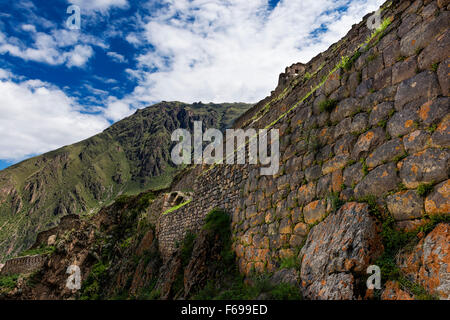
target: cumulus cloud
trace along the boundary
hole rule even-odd
[[[114,97],[110,97],[106,107],[103,112],[106,118],[113,121],[117,121],[124,118],[125,117],[131,115],[134,111],[134,110],[131,106],[131,102],[126,100],[120,100]]]
[[[161,8],[144,19],[142,34],[133,33],[125,38],[136,47],[139,38],[141,47],[150,46],[151,48],[137,57],[138,67],[126,72],[140,80],[139,84],[127,98],[139,103],[150,103],[162,100],[177,100],[191,102],[200,100],[217,102],[230,101],[256,102],[268,94],[276,85],[278,75],[286,66],[296,62],[306,62],[346,34],[353,24],[359,22],[364,15],[377,9],[383,0],[334,1],[330,0],[282,0],[272,11],[265,0],[232,1],[212,0],[166,0],[161,3]],[[313,32],[320,29],[326,30],[318,34]],[[340,10],[345,6],[347,10]]]
[[[107,47],[104,43],[100,41],[93,36],[69,30],[61,29],[55,29],[49,33],[37,32],[35,27],[30,25],[23,25],[22,30],[27,31],[33,40],[32,44],[26,44],[22,41],[14,37],[8,37],[0,31],[0,54],[9,54],[22,59],[45,63],[51,65],[61,65],[65,64],[69,67],[83,67],[94,54],[92,47],[94,45],[103,48]]]
[[[52,65],[64,65],[70,68],[84,68],[95,54],[94,48],[102,48],[113,61],[125,64],[129,62],[123,55],[109,50],[109,46],[105,42],[115,34],[120,35],[138,51],[133,64],[124,69],[130,80],[137,84],[133,91],[123,97],[118,98],[104,91],[96,89],[89,82],[84,87],[96,95],[93,102],[97,107],[84,107],[56,86],[42,81],[17,78],[8,70],[0,69],[0,159],[16,161],[28,156],[45,152],[83,139],[98,133],[109,125],[109,121],[116,121],[133,113],[136,107],[141,107],[163,100],[218,102],[257,102],[275,88],[279,74],[287,66],[296,62],[306,62],[344,36],[354,23],[358,23],[364,15],[377,9],[384,0],[281,0],[275,8],[270,8],[266,0],[161,0],[155,9],[149,1],[148,11],[140,10],[135,17],[127,17],[125,23],[130,24],[128,19],[132,19],[133,31],[123,31],[120,23],[104,38],[83,32],[60,29],[51,22],[42,20],[38,23],[37,15],[31,15],[32,21],[17,28],[29,34],[29,39],[5,35],[0,28],[0,54],[8,54],[27,60],[40,62]],[[95,23],[97,17],[108,18],[107,11],[114,8],[126,9],[129,5],[126,0],[70,0],[67,2],[79,5],[84,13],[88,10],[88,23]],[[108,84],[117,84],[117,80],[93,75],[93,79]]]
[[[102,115],[94,115],[81,112],[83,108],[58,88],[39,80],[31,80],[16,82],[8,71],[0,69],[0,122],[0,159],[16,161],[31,155],[43,153],[87,138],[105,129],[110,124]]]

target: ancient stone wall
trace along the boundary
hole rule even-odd
[[[43,231],[38,234],[35,242],[30,249],[35,249],[48,244],[48,240],[50,236],[54,235],[58,237],[66,232],[79,227],[80,223],[79,216],[77,215],[66,215],[61,218],[59,224],[55,227],[48,230]]]
[[[340,41],[305,65],[305,70],[310,76],[295,77],[283,90],[277,90],[270,98],[259,104],[239,122],[243,127],[280,129],[281,171],[275,176],[261,176],[258,166],[218,165],[200,175],[195,182],[192,202],[176,211],[160,216],[157,230],[162,256],[172,253],[176,243],[182,241],[187,230],[197,231],[201,226],[205,216],[213,207],[222,207],[232,214],[234,248],[238,258],[240,270],[247,274],[254,270],[260,272],[275,270],[283,259],[297,256],[311,228],[333,212],[338,199],[342,201],[364,200],[371,196],[394,217],[399,228],[412,229],[422,224],[426,215],[450,214],[449,150],[450,144],[449,83],[450,53],[450,17],[448,1],[391,1],[383,5],[382,18],[391,21],[390,25],[366,42],[373,32],[366,27],[367,16]],[[343,57],[347,57],[351,60],[340,65]]]
[[[36,255],[30,256],[20,257],[8,260],[0,271],[0,275],[18,274],[22,274],[31,273],[35,271],[40,269],[43,265],[45,263],[46,257],[45,255]]]

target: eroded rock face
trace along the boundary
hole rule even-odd
[[[300,253],[300,258],[302,262],[301,272],[302,288],[304,296],[309,299],[333,299],[337,300],[358,298],[358,294],[355,289],[357,285],[356,280],[359,274],[364,273],[369,265],[383,250],[381,239],[378,233],[379,229],[375,219],[369,215],[368,204],[351,202],[344,205],[341,209],[327,217],[324,221],[312,229],[305,244]]]
[[[399,283],[395,281],[388,281],[384,290],[381,296],[382,301],[383,300],[414,300],[414,299],[410,294],[405,291],[401,289]]]
[[[399,255],[397,261],[401,269],[409,279],[420,284],[433,295],[437,295],[441,299],[450,299],[450,224],[442,223],[435,227],[435,229],[419,242],[412,252]]]

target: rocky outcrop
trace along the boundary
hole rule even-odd
[[[411,250],[413,251],[400,254],[398,258],[398,263],[403,273],[411,280],[423,286],[430,293],[437,296],[441,299],[450,299],[450,224],[441,223],[435,229],[419,242],[416,247]]]
[[[379,233],[380,227],[374,218],[370,216],[367,204],[348,203],[335,213],[331,214],[321,223],[313,228],[309,234],[306,242],[300,253],[301,267],[300,275],[303,289],[303,295],[309,299],[338,300],[359,298],[357,290],[359,277],[366,272],[367,267],[382,253],[383,247]]]

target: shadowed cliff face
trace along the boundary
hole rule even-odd
[[[242,115],[233,126],[241,128],[275,128],[280,130],[280,170],[276,176],[260,176],[260,165],[225,165],[188,167],[174,179],[174,183],[149,203],[135,198],[120,198],[66,237],[60,237],[54,252],[50,253],[35,286],[25,285],[9,294],[16,298],[162,298],[299,298],[301,293],[307,299],[427,299],[448,298],[449,294],[449,172],[450,150],[448,73],[449,69],[450,27],[449,1],[387,1],[382,8],[382,28],[370,31],[366,24],[369,15],[340,41],[306,64],[295,64],[280,76],[280,83],[274,92]],[[84,269],[82,290],[69,293],[65,288],[65,270],[73,262]],[[381,273],[381,289],[367,289],[367,267],[377,264]],[[187,187],[190,200],[180,207],[167,208],[166,199]],[[3,189],[11,204],[19,208],[23,205],[12,183],[5,183]],[[218,220],[211,220],[216,207],[223,213]],[[221,221],[218,228],[208,228],[209,221]]]
[[[112,200],[120,193],[135,193],[147,188],[157,189],[167,187],[170,183],[176,169],[170,162],[171,132],[178,128],[192,129],[194,120],[202,120],[205,126],[223,129],[231,126],[233,120],[251,106],[244,104],[204,104],[198,103],[191,105],[175,102],[164,102],[138,111],[133,115],[115,124],[98,135],[83,141],[22,162],[0,172],[0,260],[18,253],[22,249],[27,248],[34,240],[37,233],[56,224],[62,216],[69,214],[91,214]]]

